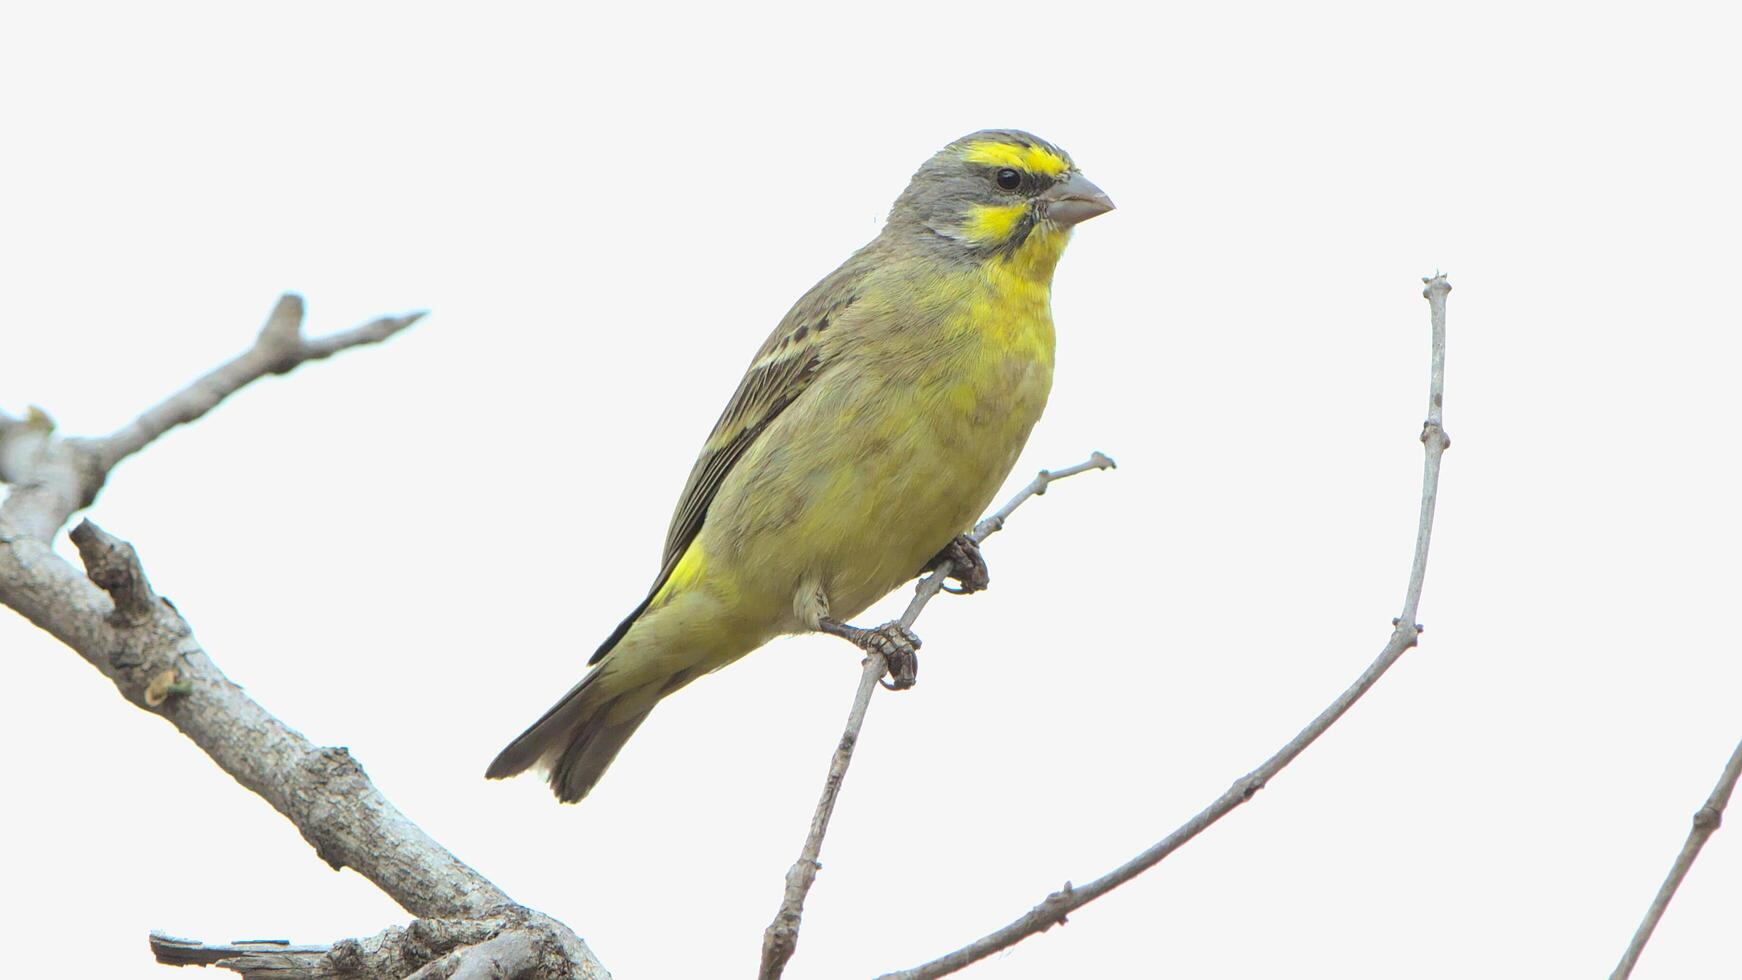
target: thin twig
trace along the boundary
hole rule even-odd
[[[759,980],[778,980],[795,950],[804,901],[820,867],[820,849],[874,690],[888,669],[884,655],[870,651],[863,662],[863,669],[844,731],[831,760],[823,792],[817,806],[799,858],[786,874],[785,893],[778,913],[765,932]],[[1090,470],[1115,468],[1112,458],[1095,451],[1087,461],[1057,471],[1043,471],[1000,509],[977,524],[968,536],[977,544],[1000,530],[1013,511],[1028,499],[1045,493],[1050,483]],[[917,585],[915,596],[898,622],[911,629],[926,604],[939,592],[953,569],[953,562],[945,561]]]
[[[1727,763],[1717,784],[1703,806],[1694,814],[1689,834],[1668,875],[1656,895],[1619,964],[1611,976],[1611,980],[1625,980],[1629,977],[1660,919],[1706,841],[1721,825],[1723,813],[1742,773],[1742,743],[1739,743]]]
[[[1380,654],[1350,687],[1277,753],[1233,783],[1227,791],[1172,833],[1122,866],[1079,888],[1068,883],[1011,923],[951,953],[914,968],[886,974],[877,980],[931,980],[954,972],[1065,921],[1068,914],[1153,867],[1199,833],[1247,801],[1341,717],[1416,641],[1421,628],[1415,621],[1423,583],[1437,491],[1441,455],[1450,444],[1441,425],[1445,344],[1445,298],[1451,287],[1442,274],[1425,280],[1424,296],[1429,300],[1432,338],[1429,409],[1421,437],[1425,451],[1423,490],[1414,557],[1402,614],[1394,622],[1392,636]]]
[[[814,813],[800,857],[787,872],[782,903],[774,920],[765,931],[759,980],[778,980],[795,950],[804,901],[820,867],[820,848],[872,697],[888,667],[882,654],[872,653],[865,658],[862,673],[842,736],[832,757],[822,794]]]
[[[256,338],[253,347],[182,388],[110,436],[90,442],[106,470],[176,426],[195,421],[239,389],[269,374],[284,374],[309,361],[324,359],[351,347],[380,343],[417,322],[424,314],[420,312],[381,318],[364,325],[314,340],[303,337],[304,303],[298,294],[282,295]]]
[[[1014,511],[1031,497],[1045,494],[1051,483],[1086,471],[1116,468],[1116,463],[1109,457],[1097,451],[1092,453],[1088,460],[1057,471],[1043,470],[1026,486],[995,512],[978,522],[967,536],[977,544],[982,543],[990,536],[1003,528],[1005,522]],[[927,604],[943,587],[947,578],[954,569],[954,561],[944,561],[916,587],[915,595],[897,622],[910,630]]]

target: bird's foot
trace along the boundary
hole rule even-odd
[[[915,685],[917,672],[917,652],[921,645],[920,638],[910,629],[897,622],[892,621],[871,629],[856,627],[829,619],[823,619],[818,626],[821,631],[847,640],[868,653],[879,653],[885,658],[889,677],[881,682],[885,688],[892,690],[905,690]]]
[[[959,583],[959,588],[942,585],[943,590],[955,594],[970,594],[987,588],[989,584],[989,570],[978,544],[964,533],[956,537],[928,562],[921,572],[931,572],[946,562],[952,566],[948,576]]]

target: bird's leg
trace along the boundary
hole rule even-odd
[[[871,629],[856,627],[825,617],[817,625],[821,632],[846,639],[868,653],[875,652],[883,655],[888,665],[889,679],[882,682],[884,687],[891,690],[904,690],[912,687],[916,681],[917,667],[917,652],[921,644],[920,638],[911,630],[898,622],[892,621]]]
[[[932,571],[947,561],[951,564],[950,578],[956,579],[960,584],[960,588],[952,588],[945,584],[943,589],[954,594],[970,594],[987,588],[989,584],[989,570],[978,544],[964,533],[956,537],[926,564],[921,573]]]

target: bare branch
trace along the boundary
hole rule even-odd
[[[1115,460],[1096,450],[1087,461],[1056,471],[1041,470],[1033,480],[995,512],[981,520],[968,535],[977,545],[1003,528],[1006,521],[1019,506],[1031,497],[1045,494],[1051,483],[1090,470],[1117,469]],[[954,570],[954,562],[944,562],[916,586],[915,595],[898,621],[905,627],[911,628],[929,601],[942,590],[946,580]]]
[[[303,338],[304,303],[299,295],[286,294],[279,299],[251,349],[202,376],[110,436],[90,442],[105,471],[174,427],[197,420],[239,389],[268,375],[288,373],[308,361],[324,359],[351,347],[380,343],[417,322],[425,314],[418,312],[396,317],[383,317],[365,325],[324,338],[310,340]]]
[[[329,946],[297,946],[281,940],[245,940],[224,944],[206,944],[153,932],[150,937],[150,947],[157,963],[175,966],[217,966],[238,972],[249,979],[338,976],[399,979],[453,950],[485,941],[508,925],[507,919],[475,920],[417,919],[405,926],[393,926],[371,937],[343,940]]]
[[[864,660],[862,673],[843,734],[831,759],[822,795],[817,806],[800,856],[786,874],[782,904],[764,935],[759,980],[778,980],[795,950],[805,899],[820,869],[820,848],[873,694],[887,669],[882,654],[870,653]]]
[[[209,944],[152,931],[149,938],[149,946],[157,963],[172,966],[218,966],[236,971],[249,978],[292,975],[319,976],[326,968],[332,946],[297,946],[283,940],[242,940],[221,944]],[[384,941],[389,933],[401,927],[393,927],[370,941]],[[371,967],[365,968],[364,976],[376,971]]]
[[[248,980],[289,980],[293,978],[344,978],[350,980],[459,980],[466,978],[561,978],[591,975],[578,966],[585,961],[552,937],[549,917],[519,909],[481,920],[418,919],[403,927],[395,926],[368,938],[343,940],[328,946],[298,946],[282,940],[250,940],[212,945],[153,932],[149,944],[158,963],[174,966],[215,966],[237,972]]]
[[[1450,443],[1442,427],[1445,338],[1445,299],[1451,288],[1443,274],[1425,280],[1432,332],[1429,408],[1421,437],[1425,453],[1423,486],[1414,557],[1402,615],[1394,621],[1391,638],[1371,665],[1337,699],[1271,758],[1233,783],[1226,792],[1168,836],[1123,865],[1079,888],[1068,883],[1011,923],[951,953],[917,967],[883,975],[879,980],[931,980],[954,972],[1067,920],[1066,915],[1153,867],[1199,833],[1247,801],[1341,717],[1408,649],[1415,646],[1421,628],[1415,621],[1423,584],[1436,499],[1441,456]]]
[[[379,976],[401,977],[440,957],[460,953],[428,976],[484,976],[513,966],[513,976],[609,977],[581,940],[562,923],[522,906],[438,844],[385,799],[344,747],[318,747],[265,711],[214,665],[175,606],[155,595],[134,548],[86,520],[71,535],[87,571],[83,575],[50,547],[49,539],[73,511],[91,502],[113,465],[176,425],[192,421],[253,380],[362,344],[379,342],[410,325],[418,315],[385,319],[314,342],[301,338],[302,301],[291,295],[281,299],[249,351],[198,380],[110,437],[94,440],[58,439],[49,416],[34,407],[24,420],[0,414],[0,478],[14,485],[0,512],[0,601],[73,649],[114,682],[126,699],[174,724],[230,775],[286,816],[333,869],[352,867],[423,922],[399,931],[322,948],[252,943],[223,948],[242,971],[318,955],[340,972],[309,975],[363,975],[362,960],[385,949],[402,959]],[[210,963],[212,948],[154,936],[153,948],[182,962]]]
[[[1694,814],[1689,834],[1668,875],[1656,895],[1616,969],[1611,976],[1611,980],[1627,980],[1663,914],[1706,841],[1721,826],[1723,813],[1742,773],[1742,743],[1739,743],[1729,759],[1716,786],[1702,807]]]
[[[871,651],[867,656],[843,734],[832,757],[825,784],[800,856],[787,873],[783,900],[777,915],[765,932],[759,977],[763,980],[778,980],[795,950],[804,901],[820,867],[820,849],[875,688],[888,669],[884,655]],[[1001,529],[1012,512],[1030,497],[1044,494],[1052,482],[1090,470],[1115,468],[1114,460],[1097,451],[1085,462],[1057,471],[1041,471],[1034,480],[996,512],[979,522],[968,536],[977,544]],[[927,603],[940,591],[954,564],[946,560],[916,586],[916,594],[898,622],[910,629]]]
[[[123,602],[117,603],[40,541],[17,532],[0,519],[0,600],[70,647],[110,678],[128,700],[165,718],[202,748],[220,767],[287,817],[334,870],[351,866],[414,915],[450,919],[498,919],[508,914],[544,935],[584,977],[609,976],[577,937],[557,921],[515,905],[505,893],[434,841],[385,798],[345,748],[316,746],[260,707],[212,663],[183,617],[167,601],[148,601],[138,620],[118,614],[125,605],[137,612],[150,590],[133,548],[86,521],[75,532],[82,556]]]
[[[535,975],[540,959],[537,937],[532,932],[513,930],[501,934],[484,942],[458,950],[428,964],[408,976],[405,980],[494,980]]]
[[[0,600],[69,646],[116,683],[125,698],[151,711],[143,695],[152,678],[170,669],[179,672],[191,690],[155,709],[204,750],[224,770],[292,820],[324,859],[336,869],[349,866],[364,874],[415,915],[471,917],[508,902],[508,897],[425,835],[377,792],[345,748],[316,747],[261,708],[211,662],[181,615],[165,602],[154,603],[145,622],[117,627],[114,603],[44,544],[11,533],[0,524]],[[87,522],[80,535],[120,544]]]
[[[352,347],[381,342],[417,322],[423,313],[381,318],[365,325],[312,341],[302,336],[303,301],[292,293],[280,299],[250,349],[203,376],[107,437],[91,439],[57,439],[52,436],[53,424],[39,410],[23,421],[0,415],[0,480],[15,486],[0,509],[0,514],[16,531],[47,542],[71,514],[93,502],[114,466],[169,430],[200,418],[237,390],[267,375],[288,373],[305,362],[322,359]]]

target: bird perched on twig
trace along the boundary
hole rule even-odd
[[[897,623],[866,630],[845,624],[891,590],[947,559],[965,592],[984,586],[987,575],[977,549],[964,535],[1007,477],[1048,398],[1055,352],[1049,293],[1054,269],[1075,225],[1114,207],[1059,148],[1023,131],[987,130],[956,140],[925,162],[896,201],[880,234],[802,296],[760,348],[696,460],[669,527],[660,570],[647,595],[596,651],[584,678],[494,760],[486,775],[501,779],[540,766],[561,801],[584,798],[660,699],[783,634],[822,630],[886,654],[896,686],[911,685],[917,638]]]

